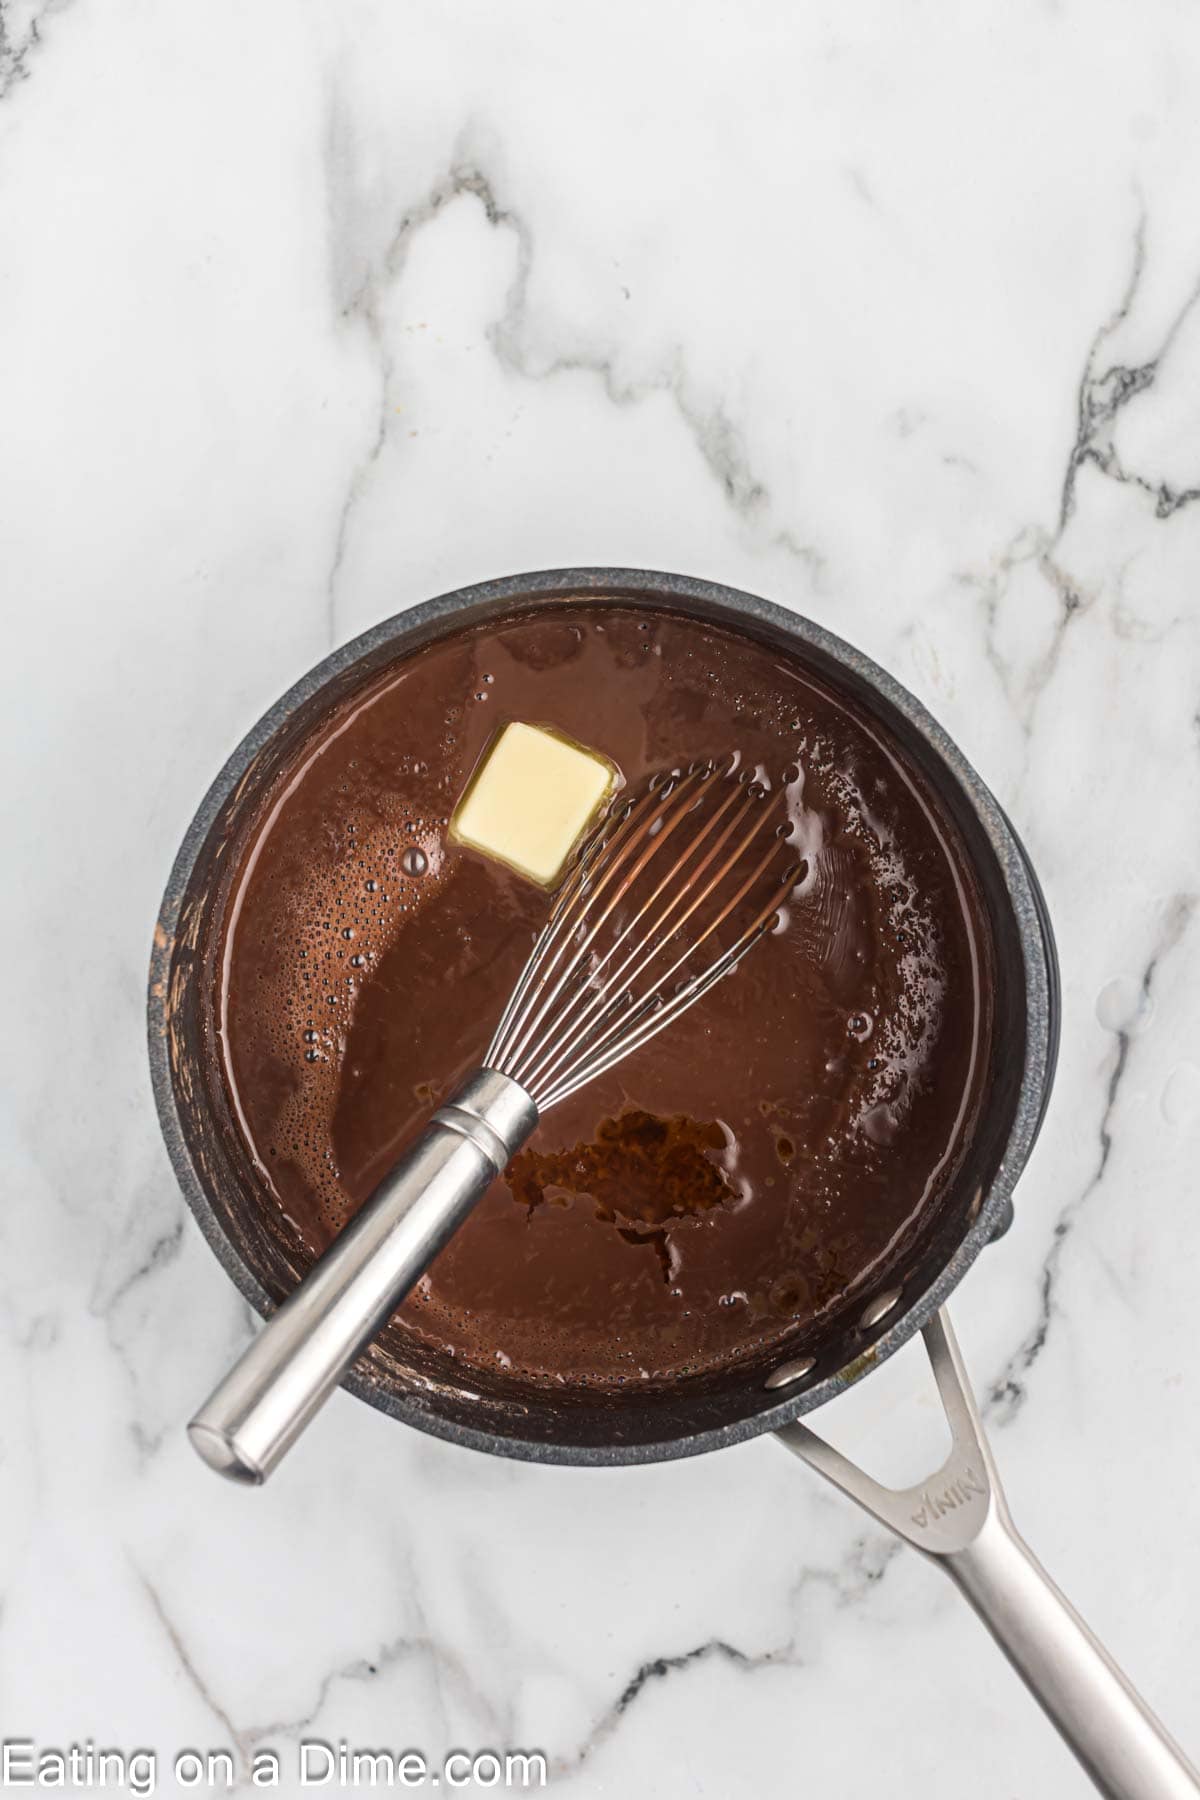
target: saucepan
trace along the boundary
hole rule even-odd
[[[785,1359],[748,1363],[639,1398],[506,1385],[504,1371],[466,1386],[395,1330],[386,1331],[356,1365],[343,1385],[390,1417],[476,1450],[544,1462],[590,1465],[632,1464],[714,1451],[767,1431],[953,1577],[1102,1791],[1116,1800],[1196,1800],[1200,1779],[1024,1545],[1013,1525],[944,1307],[977,1255],[1012,1223],[1014,1188],[1036,1139],[1050,1094],[1058,1043],[1060,1001],[1053,935],[1039,884],[1015,830],[975,770],[920,703],[893,677],[843,640],[777,604],[703,580],[646,571],[580,568],[514,576],[451,593],[401,613],[335,652],[295,685],[250,732],[215,779],[187,833],[168,882],[155,935],[149,990],[149,1056],[162,1128],[185,1198],[228,1276],[264,1317],[294,1288],[310,1260],[287,1218],[264,1203],[212,1055],[214,962],[236,845],[278,770],[315,723],[393,660],[469,625],[582,596],[711,619],[778,646],[864,706],[890,732],[940,797],[971,858],[994,938],[993,1045],[987,1102],[957,1178],[905,1259]],[[803,1423],[802,1417],[861,1379],[921,1332],[952,1435],[946,1464],[910,1490],[892,1491],[874,1482]]]

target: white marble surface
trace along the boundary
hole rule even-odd
[[[142,1039],[143,984],[154,910],[176,843],[215,767],[264,706],[332,645],[418,598],[499,572],[590,561],[676,568],[755,588],[857,640],[927,700],[993,785],[1037,859],[1060,935],[1066,1006],[1059,1085],[1007,1239],[974,1270],[954,1309],[1021,1523],[1061,1581],[1194,1753],[1200,1751],[1196,1156],[1200,1150],[1200,595],[1200,19],[1182,5],[1059,5],[477,4],[5,0],[0,45],[0,578],[5,594],[5,1196],[0,1215],[0,1732],[58,1747],[75,1740],[284,1753],[303,1735],[405,1749],[541,1747],[563,1794],[747,1797],[921,1794],[927,1800],[1063,1800],[1091,1791],[951,1588],[765,1440],[699,1462],[620,1472],[540,1471],[413,1436],[342,1395],[265,1492],[224,1489],[189,1454],[180,1423],[250,1324],[180,1200],[153,1118]],[[824,1418],[830,1433],[901,1460],[934,1417],[919,1353],[906,1354]]]

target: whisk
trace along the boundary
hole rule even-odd
[[[667,1028],[738,964],[772,926],[805,868],[792,849],[782,790],[752,779],[731,759],[719,769],[709,761],[658,776],[632,797],[620,796],[578,852],[502,1015],[481,1065],[464,1081],[217,1387],[189,1425],[190,1440],[208,1464],[232,1479],[257,1485],[268,1476],[339,1381],[533,1131],[541,1115]]]

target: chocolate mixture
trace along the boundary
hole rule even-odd
[[[961,845],[914,772],[876,724],[788,656],[723,627],[604,602],[576,602],[464,631],[398,662],[312,738],[272,796],[243,855],[226,918],[219,1013],[226,1078],[247,1143],[270,1193],[315,1253],[356,1210],[436,1104],[479,1061],[549,903],[544,892],[496,863],[447,841],[446,822],[487,740],[508,719],[551,725],[610,756],[633,783],[662,768],[737,752],[760,781],[783,784],[807,873],[774,934],[671,1029],[551,1112],[397,1316],[400,1327],[451,1354],[460,1370],[501,1368],[538,1383],[663,1382],[789,1342],[901,1256],[947,1185],[971,1131],[987,1056],[987,932]]]

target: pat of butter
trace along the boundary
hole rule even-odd
[[[503,728],[479,763],[450,822],[450,838],[493,857],[542,886],[555,885],[574,846],[616,784],[617,770],[606,758],[550,730],[513,721]]]

